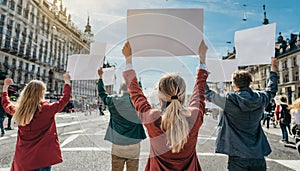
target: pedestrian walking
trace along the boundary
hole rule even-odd
[[[275,101],[273,98],[270,103],[269,103],[265,109],[263,123],[264,126],[266,121],[266,126],[268,130],[269,128],[271,118],[273,118],[275,110],[276,104],[275,105]]]
[[[208,72],[202,69],[206,67],[205,63],[206,59],[207,46],[202,41],[199,50],[200,62],[195,85],[190,101],[189,107],[185,107],[186,87],[184,79],[177,74],[169,74],[164,76],[159,80],[158,87],[158,97],[161,105],[161,109],[153,109],[141,89],[137,80],[137,78],[132,66],[132,54],[129,42],[124,45],[122,52],[126,59],[126,70],[122,73],[127,85],[131,99],[139,117],[144,125],[147,129],[150,139],[150,155],[149,155],[145,170],[149,171],[160,170],[179,171],[183,170],[188,171],[197,171],[202,170],[197,157],[196,146],[198,138],[198,132],[203,120],[205,110],[204,95],[206,80]]]
[[[0,126],[1,132],[0,137],[3,137],[5,135],[4,126],[5,125],[3,125],[6,114],[6,113],[3,108],[2,105],[2,103],[0,103]],[[1,98],[0,96],[0,100],[1,102]]]
[[[64,86],[63,96],[57,101],[53,103],[44,100],[44,95],[46,91],[46,85],[41,81],[33,80],[28,83],[22,91],[20,96],[15,104],[10,101],[7,90],[9,85],[14,84],[11,78],[5,78],[4,83],[2,97],[2,101],[3,107],[8,114],[13,115],[14,120],[18,121],[18,131],[16,147],[13,161],[11,171],[41,171],[39,170],[50,171],[52,165],[62,162],[61,150],[60,149],[56,127],[55,118],[55,114],[61,111],[66,106],[69,101],[71,96],[70,76],[67,72],[64,76],[65,85]]]
[[[264,156],[271,154],[271,148],[260,123],[262,114],[263,114],[265,108],[276,94],[278,87],[278,80],[277,76],[278,68],[278,61],[274,58],[272,58],[272,70],[270,73],[270,79],[266,89],[266,91],[253,91],[250,87],[252,80],[251,74],[247,71],[236,71],[232,77],[232,86],[235,92],[230,92],[224,95],[218,94],[211,90],[207,87],[205,97],[210,101],[222,108],[224,112],[222,114],[217,128],[216,151],[218,153],[226,154],[229,156],[228,161],[228,171],[246,171],[250,170],[261,171],[266,171],[266,162]]]
[[[275,113],[277,113],[278,116],[279,114],[279,122],[282,133],[282,138],[281,142],[285,143],[289,143],[288,138],[288,132],[290,135],[292,134],[290,130],[291,116],[289,108],[288,109],[287,98],[285,96],[281,96],[280,99],[280,104],[279,104],[276,106]]]
[[[105,105],[107,105],[110,114],[110,118],[109,125],[106,132],[105,136],[105,140],[112,142],[112,152],[111,150],[112,158],[112,171],[123,171],[124,165],[126,162],[126,171],[137,171],[139,166],[140,144],[141,140],[145,139],[146,135],[141,121],[137,116],[136,112],[131,102],[129,93],[128,93],[126,84],[120,84],[120,90],[121,94],[119,96],[115,95],[108,95],[104,88],[104,84],[102,79],[103,73],[102,68],[98,70],[99,79],[98,84],[98,88],[99,96]]]

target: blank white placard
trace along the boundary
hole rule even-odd
[[[229,60],[211,59],[208,58],[206,62],[208,69],[208,70],[210,73],[207,80],[210,82],[215,82],[213,83],[222,82],[230,82],[232,78],[232,74],[237,70],[238,70],[237,62],[235,59]]]
[[[105,56],[106,48],[106,43],[100,42],[94,42],[92,43],[91,44],[90,51],[90,55],[94,55]]]
[[[275,55],[275,41],[276,27],[276,23],[272,23],[274,24],[270,24],[257,27],[244,30],[242,30],[235,32],[235,39],[236,57],[238,61],[238,66],[244,66],[264,64],[270,64],[271,62],[271,57]]]
[[[109,85],[113,85],[115,82],[115,68],[113,67],[109,67],[111,68],[103,68],[103,77],[102,77],[104,85],[106,86]]]
[[[203,38],[203,9],[135,9],[127,11],[127,39],[130,43],[132,48],[133,56],[176,56],[197,55],[199,46]]]
[[[71,80],[95,80],[99,78],[98,74],[97,72],[99,68],[103,66],[103,56],[94,55],[80,54],[76,54],[78,55],[73,55],[68,57],[68,60],[67,71],[70,72]]]

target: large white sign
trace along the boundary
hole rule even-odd
[[[69,56],[68,57],[67,70],[70,74],[71,78],[71,80],[95,80],[99,78],[97,72],[98,69],[102,67],[106,49],[106,43],[96,42],[95,42],[91,44],[90,54],[76,54]]]
[[[230,82],[232,78],[232,75],[238,68],[236,59],[230,60],[226,60],[212,59],[208,58],[206,62],[207,64],[208,70],[210,73],[208,77],[207,81],[216,83],[219,82]]]
[[[203,9],[136,9],[132,10],[127,10],[127,39],[130,43],[133,51],[133,56],[176,56],[197,55],[199,46],[203,38]]]
[[[269,64],[271,63],[271,59],[275,54],[275,41],[276,27],[276,23],[265,25],[262,26],[235,32],[235,39],[236,57],[238,61],[238,66],[244,66],[264,64]]]

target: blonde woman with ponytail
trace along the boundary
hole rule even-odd
[[[5,79],[3,88],[2,99],[3,108],[8,114],[13,115],[14,120],[18,122],[18,134],[14,159],[12,164],[11,171],[27,171],[32,170],[37,171],[41,170],[46,171],[50,171],[52,165],[62,162],[61,150],[60,150],[55,120],[55,114],[61,111],[69,101],[71,96],[70,76],[67,72],[64,76],[65,85],[62,98],[54,103],[50,103],[43,98],[46,91],[46,85],[41,81],[37,80],[33,80],[28,83],[22,91],[19,98],[15,104],[11,102],[8,96],[8,87],[13,83],[12,79],[8,78]]]
[[[152,109],[141,89],[138,83],[135,72],[132,66],[132,54],[129,42],[124,45],[122,52],[126,60],[126,68],[123,74],[125,80],[130,94],[131,100],[142,122],[147,129],[150,139],[150,153],[145,170],[149,171],[156,170],[156,171],[161,170],[179,171],[183,170],[190,171],[199,171],[201,168],[197,157],[196,148],[198,132],[202,123],[205,109],[204,96],[206,85],[206,79],[208,75],[205,64],[207,48],[206,44],[202,41],[199,48],[199,53],[200,61],[195,86],[190,101],[189,107],[185,106],[186,87],[185,80],[177,74],[169,74],[162,77],[158,84],[158,96],[161,105],[161,109]]]

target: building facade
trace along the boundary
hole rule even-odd
[[[32,79],[39,79],[46,83],[48,92],[50,96],[61,96],[64,82],[63,75],[66,71],[67,63],[67,56],[74,54],[85,54],[89,53],[89,46],[92,40],[91,26],[89,24],[89,19],[84,33],[75,27],[71,19],[71,14],[67,15],[66,7],[63,7],[62,0],[54,0],[52,4],[46,0],[0,0],[0,70],[5,73],[18,85],[22,87]],[[72,81],[74,95],[90,97],[96,97],[96,92],[95,87],[96,81]]]

